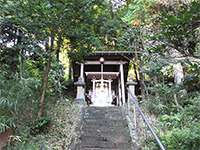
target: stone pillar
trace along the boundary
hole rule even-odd
[[[184,75],[183,66],[182,67],[181,63],[178,63],[173,65],[174,75],[174,83],[177,85],[183,84],[182,83],[184,79]]]
[[[177,87],[178,87],[182,84],[183,84],[184,79],[184,75],[183,66],[182,67],[181,63],[178,63],[173,65],[174,75],[174,82]],[[177,97],[177,93],[175,93],[174,96],[174,100],[177,107],[177,110],[181,109],[181,107],[178,101]]]
[[[130,91],[133,95],[134,97],[135,95],[135,87],[137,84],[137,82],[133,81],[132,77],[127,83],[127,86]],[[130,104],[132,103],[131,100],[132,97],[131,96],[128,91],[128,96],[127,109],[128,115],[130,115],[131,109],[131,105]],[[136,112],[135,103],[133,109],[134,121],[133,119],[134,123],[134,127],[136,130],[137,126],[137,116]]]
[[[94,94],[95,90],[95,80],[92,80],[92,84],[93,86],[92,91]]]
[[[111,84],[112,80],[109,80],[109,95],[112,95],[112,88]]]
[[[128,80],[130,81],[127,82],[127,87],[129,88],[133,95],[135,95],[135,86],[137,85],[137,81],[136,83],[132,78]],[[130,95],[129,94],[128,99],[130,99]]]
[[[85,83],[81,77],[80,76],[77,82],[75,82],[75,84],[77,87],[76,102],[81,103],[85,103]]]
[[[120,67],[120,76],[121,84],[122,98],[122,103],[125,104],[125,91],[124,78],[124,72],[123,65],[121,62]]]
[[[80,68],[80,76],[84,82],[84,64],[83,63],[79,64],[81,65]]]
[[[121,83],[120,85],[120,79],[118,79],[118,98],[117,105],[120,106],[121,106],[121,102],[122,104],[121,99],[121,85],[120,87]]]

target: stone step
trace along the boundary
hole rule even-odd
[[[90,114],[85,114],[83,118],[86,119],[105,119],[118,120],[118,119],[121,120],[119,119],[123,120],[124,119],[121,115],[120,113],[113,114],[109,114],[113,112],[106,112],[102,114],[97,113],[95,114],[96,113]]]
[[[133,150],[133,148],[128,148],[124,149],[118,148],[103,148],[103,150]],[[81,150],[102,150],[102,148],[93,148],[95,147],[90,148],[86,147],[88,148],[81,148]]]
[[[115,143],[122,142],[130,142],[131,140],[132,139],[128,136],[121,134],[122,135],[118,134],[114,134],[114,133],[112,134],[100,134],[96,135],[92,134],[83,134],[80,138],[83,142],[85,137],[86,138],[88,138],[85,140],[92,139],[97,139],[101,141],[110,141]]]
[[[106,114],[92,114],[88,115],[88,114],[83,117],[83,119],[105,119],[118,120],[118,119],[121,120],[119,119],[123,120],[124,119],[119,112],[119,114],[112,114],[112,115],[108,113],[104,113]]]
[[[132,141],[124,141],[120,139],[120,136],[118,140],[114,141],[111,140],[113,139],[108,139],[104,137],[98,137],[100,138],[94,137],[85,137],[87,136],[83,137],[83,139],[81,139],[81,146],[84,148],[92,148],[90,147],[97,148],[122,148],[120,149],[124,148],[122,149],[126,150],[128,147],[129,149],[131,144],[129,143]]]
[[[83,117],[81,126],[79,142],[76,146],[77,146],[75,150],[132,150],[131,138],[129,133],[128,126],[126,120],[123,116],[120,107],[88,107],[84,109],[83,113]]]
[[[115,114],[121,116],[120,113],[122,112],[118,109],[120,109],[120,107],[106,107],[108,108],[104,107],[89,107],[85,109],[84,112],[86,115],[86,116],[89,115],[93,114],[97,114],[101,115],[99,114],[103,115],[106,114],[106,113],[111,115]]]
[[[112,131],[114,132],[107,131],[109,132],[103,131],[101,131],[97,129],[98,130],[83,130],[81,133],[81,135],[92,136],[111,136],[115,137],[120,136],[126,136],[130,133],[126,130],[120,130],[117,132]]]
[[[112,146],[112,143],[106,143],[108,144],[102,143],[96,143],[92,145],[80,145],[80,148],[77,150],[81,150],[86,149],[86,150],[91,149],[99,149],[103,150],[108,149],[112,149],[117,150],[115,149],[124,150],[133,150],[132,147],[128,146],[131,145],[126,143],[122,144],[113,144]]]
[[[101,150],[103,149],[101,148],[83,148],[80,150]],[[124,149],[112,148],[106,149],[108,148],[104,148],[103,150],[124,150]],[[133,150],[131,148],[129,149],[125,149],[127,150]]]
[[[115,127],[124,127],[128,126],[125,122],[121,120],[122,121],[116,121],[102,120],[84,120],[82,124],[84,128],[85,127],[89,127],[98,126],[99,127],[100,126]]]
[[[120,125],[122,126],[117,125],[117,124],[112,126],[102,125],[96,124],[92,125],[88,125],[88,127],[86,124],[82,124],[82,130],[88,130],[89,129],[99,131],[114,132],[119,131],[117,130],[122,131],[128,130],[128,126],[126,125]]]
[[[129,133],[128,128],[124,128],[118,127],[119,128],[114,128],[108,127],[110,128],[103,126],[101,127],[97,128],[99,127],[94,128],[96,127],[90,128],[92,127],[88,128],[90,127],[86,128],[82,128],[81,134],[82,133],[86,133],[91,134],[89,133],[97,134],[101,133],[102,134],[126,134],[128,135]]]
[[[131,147],[126,145],[120,145],[116,147],[108,147],[110,148],[105,147],[93,146],[95,147],[87,146],[77,145],[76,150],[135,150]]]

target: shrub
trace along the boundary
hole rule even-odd
[[[200,140],[200,124],[195,124],[197,125],[193,125],[190,127],[179,129],[180,128],[175,128],[171,130],[166,132],[162,137],[163,141],[164,140],[168,150],[176,150],[174,149],[183,150],[199,150]]]
[[[19,124],[21,122],[22,118],[26,117],[28,119],[27,120],[32,118],[33,116],[34,111],[38,110],[34,108],[35,104],[38,104],[37,97],[38,90],[41,84],[40,84],[39,80],[33,78],[21,79],[16,78],[7,80],[1,73],[0,75],[0,131],[4,131],[8,128],[12,128],[16,126],[17,126],[16,120]],[[28,111],[25,110],[29,109],[28,110]]]
[[[11,128],[15,128],[15,125],[14,118],[9,117],[5,116],[0,116],[0,133],[2,133],[6,131],[7,129]]]
[[[33,122],[34,123],[30,126],[32,126],[30,130],[30,134],[33,135],[40,134],[38,133],[46,132],[51,120],[49,117],[42,117],[40,118]]]

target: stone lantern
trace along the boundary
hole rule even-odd
[[[77,103],[84,103],[85,101],[85,82],[84,82],[82,77],[79,77],[78,81],[73,84],[76,86],[77,86],[77,90],[76,99],[75,99]]]
[[[126,83],[128,88],[135,97],[135,87],[137,84],[137,82],[132,79],[134,78],[130,78],[128,82]],[[130,99],[130,95],[129,94],[128,99]]]

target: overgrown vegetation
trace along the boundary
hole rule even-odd
[[[74,126],[73,121],[73,115],[74,109],[69,96],[70,90],[70,75],[66,78],[66,70],[70,70],[70,63],[66,65],[65,62],[61,61],[61,56],[74,51],[76,55],[65,56],[75,60],[81,60],[84,56],[93,51],[100,50],[127,50],[135,52],[135,57],[132,64],[134,69],[135,74],[131,74],[139,84],[142,101],[147,111],[157,117],[159,124],[160,137],[167,149],[172,150],[176,149],[183,150],[198,150],[200,143],[200,120],[199,116],[200,108],[200,58],[199,54],[200,50],[200,2],[197,0],[186,1],[182,0],[130,0],[122,2],[117,0],[102,1],[96,0],[61,0],[57,1],[47,0],[22,0],[18,1],[6,0],[0,0],[0,118],[0,133],[4,132],[8,129],[12,128],[14,132],[8,147],[14,149],[38,149],[39,147],[59,149],[66,148],[69,144],[70,136],[74,134],[67,128]],[[149,149],[158,149],[155,143],[150,139]],[[66,123],[69,127],[63,127]],[[68,101],[63,101],[67,97]]]
[[[199,13],[200,5],[199,1],[158,1],[148,1],[144,0],[138,1],[133,1],[122,9],[122,18],[130,25],[132,30],[138,30],[137,34],[132,34],[132,38],[138,37],[134,40],[131,48],[137,53],[134,66],[138,66],[138,73],[135,77],[139,76],[141,90],[143,90],[143,105],[149,113],[157,117],[157,131],[160,131],[159,135],[166,148],[170,150],[178,149],[183,150],[195,150],[199,149],[200,136],[199,135],[200,124],[199,117],[199,101],[200,103],[199,90],[200,73],[199,70],[200,62],[199,51],[200,23],[199,25],[200,15]],[[149,139],[145,147],[148,149],[159,149],[153,139]],[[140,15],[142,12],[142,18]],[[139,8],[139,13],[137,12]]]

